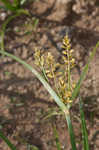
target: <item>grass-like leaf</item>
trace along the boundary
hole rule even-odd
[[[55,126],[54,128],[54,133],[56,144],[57,150],[61,150],[61,146],[59,141],[59,137]]]
[[[13,0],[13,6],[17,7],[17,10],[20,6],[20,1],[18,0]]]
[[[16,147],[9,141],[7,137],[5,137],[3,133],[0,131],[0,138],[3,139],[8,146],[11,150],[16,150]]]
[[[42,119],[44,120],[48,119],[54,116],[64,115],[63,114],[63,112],[61,110],[58,112],[54,110],[55,111],[51,110],[47,113],[49,114],[47,115]]]
[[[88,137],[86,126],[86,124],[83,110],[83,103],[81,98],[79,95],[79,104],[80,112],[81,122],[82,130],[82,134],[83,144],[84,150],[89,150]]]
[[[18,14],[16,14],[12,16],[9,16],[5,22],[3,23],[1,32],[0,33],[1,37],[0,46],[2,51],[4,51],[4,37],[6,29],[7,26],[9,22],[18,16],[20,15]]]
[[[89,66],[90,63],[95,55],[96,51],[99,46],[99,41],[98,41],[95,48],[93,50],[89,58],[88,62],[85,66],[82,73],[81,74],[80,78],[77,83],[75,88],[72,94],[72,98],[73,100],[77,97],[82,83],[87,73]]]
[[[28,10],[20,9],[19,9],[17,13],[13,15],[8,17],[4,23],[3,23],[1,32],[0,33],[1,37],[0,46],[1,50],[4,51],[4,38],[7,26],[9,23],[10,22],[15,18],[21,15],[22,14],[28,15],[30,14],[26,11]]]
[[[70,136],[71,146],[72,144],[72,150],[76,150],[76,146],[74,133],[71,120],[70,117],[69,113],[67,116],[66,114],[66,118],[69,132]]]
[[[8,0],[1,0],[4,4],[7,9],[13,12],[16,12],[17,8],[17,7],[12,6],[11,2]]]

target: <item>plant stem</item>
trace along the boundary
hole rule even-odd
[[[68,114],[65,114],[65,116],[67,123],[69,133],[70,137],[71,144],[72,148],[72,150],[77,150],[76,145],[74,133],[71,121],[69,112],[68,110]]]
[[[82,133],[82,137],[84,150],[89,150],[88,138],[88,134],[87,131],[85,118],[83,108],[83,104],[80,94],[79,97],[79,103],[80,113],[81,121]]]
[[[68,52],[67,56],[68,58],[68,90],[72,89],[71,88],[71,86],[70,79],[71,81],[70,76],[70,61],[69,50],[67,50]]]

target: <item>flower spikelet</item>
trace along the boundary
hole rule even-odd
[[[46,73],[49,78],[54,78],[55,74],[54,75],[55,72],[56,64],[53,56],[49,51],[46,58]]]
[[[75,60],[72,56],[72,55],[74,51],[75,50],[71,49],[70,38],[69,40],[68,35],[66,35],[63,40],[63,44],[62,48],[65,49],[61,52],[63,53],[63,57],[62,57],[65,64],[65,65],[69,65],[70,68],[73,68],[75,65]]]
[[[41,55],[41,51],[37,49],[35,49],[34,58],[34,63],[41,68],[44,66],[44,57],[45,56]]]
[[[74,84],[72,85],[71,73],[71,69],[73,68],[75,64],[75,60],[72,55],[73,55],[74,50],[71,48],[70,39],[69,40],[68,35],[66,35],[63,40],[63,47],[62,45],[63,51],[62,50],[63,57],[62,55],[63,62],[64,70],[60,78],[59,77],[58,88],[58,92],[62,101],[66,104],[71,103],[72,103],[72,98],[71,100],[72,96],[72,93],[74,88]]]
[[[58,86],[58,93],[59,91],[58,95],[59,94],[62,101],[66,104],[71,103],[72,102],[71,98],[72,94],[72,90],[68,90],[68,85],[64,79],[64,78],[62,75],[59,79]]]
[[[68,37],[68,35],[66,35],[63,40],[63,46],[61,46],[65,49],[70,50],[71,47],[70,40]]]

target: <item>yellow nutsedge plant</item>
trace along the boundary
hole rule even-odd
[[[44,59],[44,55],[41,54],[41,51],[36,49],[34,55],[34,59],[35,59],[34,61],[36,65],[40,67],[41,71],[45,74],[44,75],[48,82],[49,80],[47,79],[53,79],[55,87],[57,93],[60,98],[65,104],[72,103],[72,98],[71,100],[72,94],[72,92],[75,87],[74,83],[72,82],[71,75],[71,70],[75,65],[75,60],[72,55],[74,51],[71,47],[70,40],[68,36],[69,35],[66,35],[63,40],[63,44],[62,47],[63,49],[62,54],[62,58],[63,62],[62,64],[56,63],[56,62],[53,55],[49,52],[47,53],[46,58],[47,59]],[[62,69],[62,71],[57,71],[59,70],[61,70],[59,69],[63,68]],[[58,69],[56,68],[60,68]]]
[[[70,138],[72,149],[73,150],[77,150],[76,145],[74,133],[69,110],[72,105],[71,104],[72,102],[78,95],[79,94],[79,104],[81,120],[82,132],[84,149],[89,150],[88,137],[87,131],[86,128],[86,124],[84,116],[82,101],[81,97],[79,93],[80,89],[82,83],[85,77],[89,67],[89,65],[95,55],[96,51],[99,46],[99,42],[97,42],[96,46],[93,50],[88,60],[88,62],[85,66],[81,74],[80,78],[77,83],[75,87],[75,85],[72,80],[71,73],[72,69],[75,65],[75,60],[73,57],[73,51],[71,47],[70,40],[68,37],[68,35],[66,35],[63,40],[63,46],[62,44],[63,49],[62,54],[62,64],[56,63],[56,62],[52,54],[48,52],[47,54],[41,54],[41,51],[37,49],[35,50],[34,57],[34,61],[36,65],[40,68],[42,75],[31,66],[24,61],[8,52],[0,50],[0,54],[2,54],[11,58],[15,60],[24,66],[34,74],[40,81],[54,99],[55,101],[61,109],[65,116],[67,122]],[[17,150],[3,134],[0,130],[0,138],[1,138],[7,143],[11,150]],[[53,90],[49,84],[50,80],[53,80],[55,86],[56,92]],[[59,143],[57,143],[57,146],[58,150],[60,150]]]

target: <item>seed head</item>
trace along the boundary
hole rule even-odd
[[[75,65],[75,59],[73,58],[73,54],[74,50],[71,47],[70,38],[69,40],[68,35],[66,35],[63,40],[63,44],[62,48],[64,49],[62,52],[62,57],[63,63],[61,64],[56,62],[53,56],[49,51],[46,56],[42,55],[41,54],[40,50],[35,50],[34,59],[35,57],[35,64],[41,68],[43,67],[44,71],[45,71],[46,77],[53,79],[57,94],[58,94],[60,98],[63,102],[64,103],[67,105],[67,104],[72,103],[72,93],[75,87],[75,83],[72,82],[71,75],[71,70]],[[45,58],[47,59],[44,59]],[[49,83],[49,80],[48,81]]]

